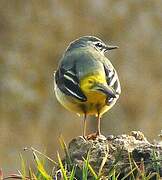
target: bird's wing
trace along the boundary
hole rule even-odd
[[[76,69],[75,61],[74,61],[71,59],[70,58],[68,62],[68,60],[64,62],[67,62],[67,64],[64,63],[60,64],[60,65],[58,69],[55,74],[55,81],[57,85],[57,86],[62,92],[68,96],[74,97],[75,98],[82,102],[86,101],[87,99],[87,98],[82,91],[79,85],[79,80],[77,76]]]
[[[111,64],[105,63],[104,62],[104,67],[106,76],[106,80],[108,85],[109,86],[114,89],[114,91],[117,93],[115,94],[120,94],[121,92],[121,88],[118,76],[116,71]]]
[[[108,86],[112,88],[114,90],[116,98],[117,97],[118,97],[121,92],[121,88],[119,79],[116,71],[110,62],[108,62],[108,61],[104,63],[104,67],[105,71],[106,79]],[[109,104],[114,101],[112,100],[115,98],[110,97],[108,98],[107,99],[107,103]]]

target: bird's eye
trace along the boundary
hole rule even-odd
[[[95,44],[97,47],[102,47],[103,46],[102,43],[99,42]]]

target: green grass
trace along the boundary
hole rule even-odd
[[[60,139],[61,146],[65,153],[65,160],[62,161],[62,160],[58,152],[57,153],[57,162],[56,162],[52,159],[44,154],[33,148],[29,148],[30,151],[33,157],[35,167],[31,168],[26,162],[22,155],[20,155],[21,168],[20,171],[19,170],[17,174],[12,174],[8,176],[5,177],[2,170],[0,170],[0,180],[11,179],[34,180],[50,180],[54,179],[54,173],[52,176],[52,169],[50,169],[46,167],[46,163],[48,162],[52,163],[52,166],[57,168],[58,169],[55,174],[56,175],[57,174],[61,175],[62,179],[65,180],[76,180],[76,176],[78,176],[78,172],[77,168],[73,163],[71,159],[66,145],[62,137]],[[101,163],[101,165],[98,172],[95,171],[89,162],[89,152],[86,159],[83,158],[83,164],[81,170],[80,168],[81,174],[79,171],[80,175],[80,179],[84,180],[88,180],[90,176],[92,180],[99,180],[105,178],[103,179],[112,180],[127,180],[125,179],[134,180],[138,179],[145,180],[149,180],[154,177],[156,179],[160,179],[159,170],[160,172],[160,165],[159,160],[155,152],[153,152],[153,156],[154,158],[152,163],[153,169],[154,167],[155,172],[146,173],[145,168],[144,161],[138,162],[138,163],[134,161],[131,154],[128,154],[130,170],[128,173],[121,177],[119,176],[121,175],[117,168],[119,162],[121,157],[120,158],[120,153],[119,153],[106,176],[104,175],[103,174],[103,169],[107,159],[108,155],[109,154],[106,154]]]

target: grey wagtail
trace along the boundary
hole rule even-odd
[[[83,36],[70,43],[62,57],[55,73],[54,74],[54,87],[57,100],[67,109],[76,113],[84,116],[83,125],[83,137],[86,137],[86,119],[87,115],[94,115],[97,117],[98,125],[96,137],[101,135],[100,126],[100,122],[101,116],[111,108],[116,102],[121,92],[121,88],[117,73],[112,64],[104,54],[107,50],[108,51],[119,48],[115,46],[106,45],[103,41],[96,37],[92,36]]]

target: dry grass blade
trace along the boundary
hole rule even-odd
[[[62,136],[62,134],[59,139],[61,146],[64,151],[65,155],[66,155],[67,163],[67,164],[71,165],[70,166],[71,169],[73,165],[72,164],[71,158],[69,154],[68,149],[64,140]]]
[[[47,159],[51,162],[55,164],[56,165],[58,165],[55,161],[46,155],[35,149],[36,148],[31,147],[32,152],[35,152],[41,155]]]
[[[3,178],[3,180],[10,179],[19,179],[23,180],[24,178],[23,179],[22,175],[16,174],[12,174],[7,177]],[[25,180],[30,180],[29,177],[25,177]]]
[[[104,158],[103,159],[100,167],[99,170],[98,176],[101,176],[102,170],[106,162],[108,157],[108,153],[109,149],[108,148],[108,144],[107,147],[107,151]]]
[[[21,163],[21,174],[23,179],[25,180],[26,174],[26,165],[25,161],[20,153]]]
[[[132,174],[133,174],[133,172],[138,168],[134,167],[129,173],[124,176],[121,180],[124,180]]]
[[[131,161],[132,157],[131,159],[131,153],[128,152],[128,157],[131,170],[130,172],[132,172],[132,176],[133,180],[135,180],[134,173],[133,174],[134,170],[133,172],[132,159]]]
[[[38,179],[30,167],[29,168],[29,179],[32,180],[38,180]]]

